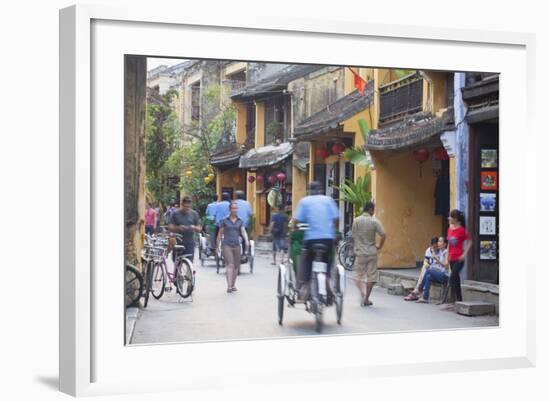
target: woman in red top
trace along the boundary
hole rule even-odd
[[[465,215],[460,211],[455,209],[450,212],[449,219],[449,226],[447,235],[448,243],[448,258],[451,270],[450,281],[451,292],[454,296],[455,301],[462,301],[462,296],[460,278],[459,274],[463,267],[466,256],[470,250],[471,244],[468,233],[465,228]]]

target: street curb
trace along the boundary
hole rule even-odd
[[[141,312],[139,308],[135,307],[130,307],[132,308],[127,308],[126,313],[126,345],[130,345],[133,338],[136,323],[140,316]]]

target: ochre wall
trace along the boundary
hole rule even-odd
[[[441,231],[441,217],[434,215],[434,198],[435,178],[432,172],[430,161],[423,163],[421,177],[419,164],[414,158],[411,151],[403,152],[371,152],[376,166],[375,178],[373,184],[376,197],[376,215],[383,225],[387,235],[387,239],[379,260],[379,267],[414,267],[417,261],[422,261],[425,250],[429,244],[430,238]]]
[[[245,190],[245,186],[246,180],[245,170],[241,170],[237,168],[227,170],[223,171],[217,173],[216,178],[216,183],[217,195],[221,201],[221,191],[222,187],[231,187],[234,191],[239,190]],[[240,178],[238,183],[234,182],[234,178],[237,174]]]
[[[247,115],[246,104],[242,103],[238,103],[234,102],[233,104],[235,108],[236,112],[236,142],[239,144],[244,144],[246,140],[246,125]]]
[[[372,104],[369,108],[362,111],[344,122],[343,127],[344,132],[354,132],[354,137],[353,142],[355,147],[359,146],[363,148],[364,144],[363,138],[361,134],[358,122],[361,118],[368,122],[370,128],[373,129],[375,118],[375,114],[374,107]],[[368,166],[362,165],[355,165],[355,171],[354,178],[356,179],[364,175],[368,171]]]
[[[292,213],[293,215],[300,200],[307,195],[308,176],[307,176],[306,172],[302,172],[302,171],[293,166],[292,169]]]

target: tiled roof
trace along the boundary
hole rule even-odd
[[[273,165],[278,163],[290,156],[291,156],[294,151],[294,147],[290,142],[285,142],[279,145],[270,145],[251,149],[240,158],[239,165],[240,168],[258,168]]]
[[[325,132],[335,128],[341,123],[369,107],[373,100],[374,94],[374,83],[371,79],[368,83],[363,96],[355,91],[339,99],[325,108],[302,121],[295,128],[293,134],[298,140],[305,139]]]
[[[248,98],[252,98],[268,94],[275,91],[279,91],[286,88],[289,83],[293,81],[326,67],[322,65],[290,65],[255,83],[246,86],[238,92],[234,93],[231,97],[237,100],[243,100]]]
[[[423,112],[417,113],[409,117],[402,121],[380,129],[370,131],[367,142],[364,147],[368,150],[396,150],[405,148],[429,141],[432,137],[441,133],[447,130],[454,130],[453,115],[453,110],[449,109],[440,117],[435,117],[429,113]]]

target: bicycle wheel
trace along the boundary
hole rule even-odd
[[[283,325],[284,303],[284,298],[282,279],[282,273],[279,269],[278,276],[277,289],[278,311],[278,321],[279,325]]]
[[[148,305],[149,295],[152,291],[153,266],[153,265],[152,261],[148,261],[145,265],[145,283],[144,304],[145,309]]]
[[[341,248],[339,252],[339,258],[340,264],[342,264],[346,270],[351,271],[353,270],[354,260],[355,262],[355,257],[353,253],[353,247],[351,243],[347,241]]]
[[[186,298],[190,296],[193,290],[194,286],[194,280],[192,268],[189,261],[186,259],[181,259],[177,265],[176,288],[178,293],[182,298]]]
[[[319,297],[318,284],[317,277],[314,275],[311,281],[311,292],[312,302],[311,300],[312,311],[315,316],[315,330],[317,333],[321,333],[323,327],[322,310],[322,304]]]
[[[157,300],[161,298],[164,293],[167,280],[164,263],[162,262],[158,262],[154,264],[153,269],[152,280],[152,284],[151,288],[152,294]]]
[[[143,277],[141,273],[132,265],[126,264],[125,275],[126,292],[125,293],[125,303],[126,307],[131,307],[136,305],[139,301],[143,292]]]

